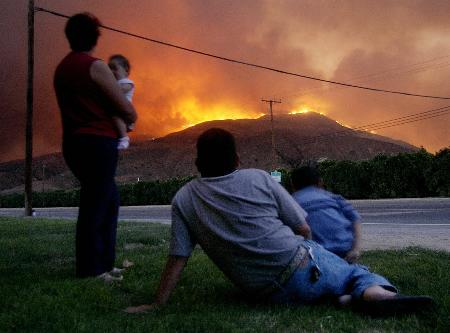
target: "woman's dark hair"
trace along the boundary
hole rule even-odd
[[[109,62],[113,60],[118,61],[120,65],[124,68],[127,73],[129,73],[131,67],[128,59],[124,56],[120,54],[114,54],[116,55],[112,55],[109,59]]]
[[[93,15],[89,13],[81,13],[71,16],[66,24],[65,31],[66,36],[69,42],[70,46],[72,50],[77,52],[90,51],[96,46],[98,38],[100,35],[100,30],[99,28],[101,24],[99,20]]]
[[[238,162],[238,157],[236,151],[236,146],[234,136],[228,131],[218,128],[211,128],[200,135],[197,141],[197,153],[196,166],[203,177],[213,177],[222,176],[231,173],[237,168]]]
[[[320,181],[320,175],[317,168],[309,166],[304,166],[299,168],[295,169],[291,172],[291,180],[294,190],[299,190],[305,187],[312,186],[318,186]]]

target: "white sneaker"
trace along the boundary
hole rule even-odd
[[[127,136],[126,136],[118,139],[118,147],[117,147],[119,150],[126,149],[129,147],[130,142],[130,138]]]
[[[123,276],[122,275],[118,276],[112,276],[110,273],[106,272],[102,274],[101,274],[95,277],[102,280],[107,283],[118,282],[123,280]]]
[[[118,277],[122,276],[122,274],[125,270],[126,269],[122,269],[120,268],[114,267],[109,273],[110,275],[114,277]]]

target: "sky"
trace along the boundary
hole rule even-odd
[[[36,0],[34,5],[68,15],[88,11],[96,15],[103,24],[151,38],[218,55],[324,79],[358,84],[383,89],[446,97],[450,96],[449,78],[450,74],[450,0],[398,0],[394,1],[352,0],[243,0],[237,1],[215,0],[148,0],[108,1]],[[143,41],[103,29],[94,56],[106,60],[111,54],[120,53],[129,58],[132,66],[130,77],[137,84],[133,102],[139,114],[139,119],[132,139],[159,137],[203,121],[215,119],[256,118],[268,112],[268,105],[260,99],[278,98],[283,103],[274,105],[274,115],[308,110],[322,113],[348,126],[355,127],[405,116],[449,105],[450,101],[393,95],[346,88],[225,62]],[[0,1],[0,60],[0,162],[24,157],[27,61],[27,0]],[[53,73],[60,60],[70,51],[63,32],[66,19],[38,11],[35,17],[34,156],[60,151],[61,139],[61,122],[53,88]],[[431,152],[450,146],[450,114],[440,117],[380,130],[376,133],[424,147]]]

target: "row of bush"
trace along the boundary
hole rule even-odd
[[[394,156],[380,155],[370,160],[364,161],[324,161],[318,165],[321,174],[327,189],[351,199],[379,198],[419,197],[442,196],[450,196],[450,149],[444,149],[434,155],[429,153],[422,149],[414,153],[405,153]],[[122,206],[169,204],[177,190],[194,177],[183,177],[164,181],[140,182],[120,185],[119,189]],[[79,189],[74,190],[43,192],[34,192],[33,197],[33,207],[69,207],[78,205]],[[10,195],[0,196],[0,207],[24,207],[24,194],[12,194]],[[282,183],[290,191],[289,171],[282,170]]]
[[[439,196],[450,196],[450,149],[445,149],[433,155],[422,149],[415,153],[405,153],[392,156],[381,155],[367,161],[327,161],[319,164],[319,169],[326,186],[330,190],[352,199],[375,198],[422,197]]]
[[[170,204],[173,197],[179,188],[195,177],[186,177],[182,178],[175,178],[164,181],[140,182],[118,185],[120,196],[121,205],[127,206],[142,205],[149,205]],[[33,207],[73,207],[78,205],[80,189],[74,189],[72,190],[63,190],[44,192],[33,192]],[[0,207],[5,208],[24,207],[24,194],[11,194],[9,195],[0,196]]]

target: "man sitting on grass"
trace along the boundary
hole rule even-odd
[[[297,203],[308,213],[307,221],[312,231],[312,239],[328,250],[343,258],[351,263],[355,263],[360,257],[361,229],[360,216],[350,203],[341,196],[327,191],[321,188],[322,184],[322,180],[317,169],[309,166],[303,166],[292,171],[291,176],[292,186],[295,192],[292,195]]]
[[[200,245],[205,253],[230,280],[248,295],[270,302],[298,304],[314,302],[325,297],[332,297],[350,300],[360,309],[375,313],[387,313],[410,312],[423,309],[433,302],[430,297],[398,297],[396,288],[383,277],[356,265],[352,265],[310,240],[310,230],[305,220],[306,213],[281,186],[264,171],[253,169],[237,170],[239,162],[233,135],[225,130],[214,128],[206,131],[198,138],[196,164],[201,176],[182,187],[175,196],[172,203],[172,224],[169,256],[161,276],[160,284],[153,304],[126,308],[127,313],[142,312],[166,304],[196,244]]]

